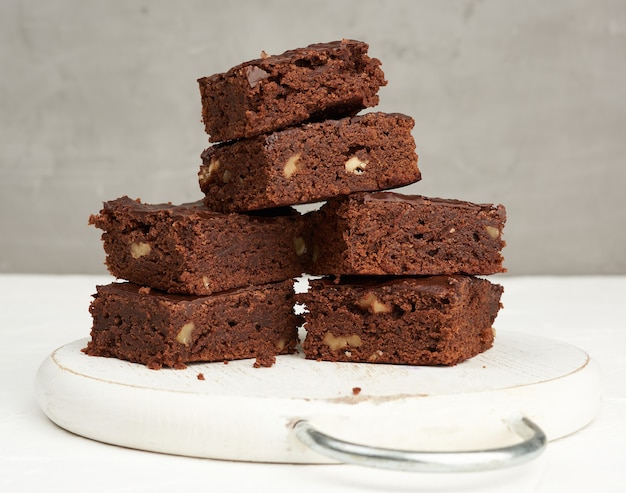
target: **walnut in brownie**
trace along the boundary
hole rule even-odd
[[[209,147],[202,155],[203,164],[199,173],[200,188],[206,194],[205,203],[210,209],[224,212],[243,211],[322,201],[328,198],[353,192],[389,189],[414,183],[421,178],[412,130],[415,121],[406,115],[375,112],[353,117],[301,125],[267,135]]]
[[[341,278],[340,283],[328,278],[311,281],[308,293],[296,294],[297,301],[304,303],[308,311],[305,315],[307,335],[302,345],[306,358],[315,360],[422,365],[455,365],[490,348],[494,339],[492,325],[500,308],[501,286],[475,276],[457,276]]]
[[[201,97],[203,121],[211,143],[251,137],[311,120],[318,120],[354,115],[363,108],[375,106],[378,102],[377,92],[386,82],[378,59],[369,57],[367,53],[369,46],[363,42],[351,40],[344,40],[327,43],[320,43],[284,52],[280,55],[268,56],[245,62],[232,68],[226,72],[198,79]]]
[[[256,358],[255,366],[270,366],[274,363],[276,355],[293,353],[298,340],[297,328],[301,321],[294,313],[293,280],[248,287],[207,296],[173,295],[125,282],[99,286],[90,306],[93,323],[90,340],[84,351],[91,356],[111,357],[143,364],[154,369],[164,367],[183,368],[189,363]]]
[[[291,208],[275,209],[256,214],[223,214],[210,211],[200,202],[180,205],[163,204],[153,205],[123,197],[106,203],[99,214],[90,217],[90,223],[105,231],[102,236],[108,270],[116,277],[172,293],[205,295],[243,286],[268,283],[297,277],[304,271],[307,242],[300,214]]]
[[[358,193],[332,199],[318,210],[309,213],[307,219],[311,221],[314,234],[311,265],[306,272],[318,275],[343,275],[348,274],[371,275],[444,275],[453,274],[486,275],[505,272],[501,251],[505,244],[502,235],[506,217],[505,206],[400,194],[392,192]]]

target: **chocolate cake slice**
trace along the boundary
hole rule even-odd
[[[364,108],[378,105],[378,89],[386,84],[379,60],[368,56],[368,44],[353,40],[342,40],[326,43],[320,43],[292,50],[273,56],[262,54],[261,58],[245,62],[232,68],[226,72],[198,79],[201,97],[203,122],[210,142],[227,141],[259,135],[305,122],[353,115]]]
[[[455,365],[490,348],[494,339],[492,325],[500,308],[501,286],[476,277],[455,275],[451,276],[415,277],[342,277],[340,281],[326,278],[311,281],[308,292],[296,295],[297,301],[306,305],[305,321],[306,337],[302,345],[306,358],[315,360],[420,365]]]
[[[307,232],[303,230],[302,216],[293,209],[275,209],[256,214],[221,214],[209,210],[200,202],[179,205],[163,204],[145,204],[127,197],[122,197],[105,203],[99,214],[91,216],[89,222],[104,231],[102,237],[106,254],[106,264],[111,274],[119,278],[172,293],[204,295],[235,288],[284,280],[300,276],[306,266]]]
[[[322,201],[332,197],[358,191],[369,191],[393,188],[414,183],[421,178],[412,130],[415,121],[406,115],[375,112],[357,116],[302,125],[258,137],[210,147],[202,155],[203,164],[199,173],[200,188],[206,195],[204,201],[208,208],[223,212],[244,211]]]
[[[298,340],[297,329],[301,318],[294,314],[293,280],[276,283],[248,287],[207,296],[173,295],[126,282],[99,286],[90,307],[93,323],[90,340],[84,351],[91,356],[111,357],[143,364],[156,370],[162,367],[184,368],[188,363],[256,358],[255,366],[270,366],[274,363],[276,355],[293,353]]]
[[[392,192],[358,193],[332,199],[319,209],[310,213],[307,217],[314,235],[311,264],[307,273],[319,275],[444,275],[453,274],[486,275],[504,272],[502,250],[505,245],[502,234],[506,218],[505,206],[400,194]]]

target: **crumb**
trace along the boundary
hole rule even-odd
[[[197,379],[203,381],[205,380],[204,374],[202,373],[198,373],[197,375]]]
[[[352,391],[353,395],[358,395],[361,391],[362,389],[359,387],[356,387],[352,388]]]
[[[150,294],[151,290],[151,288],[149,287],[140,287],[138,291],[141,294]]]
[[[482,365],[482,368],[485,369],[487,368],[486,365]]]
[[[262,354],[258,356],[257,357],[254,364],[254,368],[266,367],[270,367],[274,365],[276,361],[276,356],[273,354]]]
[[[229,363],[229,361],[227,360],[225,360],[223,361],[224,365],[230,364]]]

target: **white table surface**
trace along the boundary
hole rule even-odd
[[[498,330],[516,330],[564,341],[582,348],[599,364],[603,375],[604,396],[598,416],[591,424],[574,435],[549,443],[547,450],[540,458],[528,464],[500,471],[456,474],[435,474],[392,472],[347,465],[290,465],[241,463],[172,456],[127,449],[92,441],[69,433],[50,422],[39,408],[33,393],[33,381],[39,365],[54,349],[74,340],[88,336],[91,322],[88,307],[95,285],[111,281],[105,276],[0,275],[0,492],[32,491],[151,492],[179,490],[214,491],[295,491],[299,492],[340,491],[442,491],[555,492],[624,491],[626,482],[626,276],[604,277],[517,277],[495,276],[491,279],[504,285],[503,309],[495,322]]]

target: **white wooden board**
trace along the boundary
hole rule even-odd
[[[602,395],[598,368],[585,352],[568,344],[515,332],[499,331],[493,349],[454,367],[426,367],[320,362],[305,360],[302,355],[280,356],[272,368],[253,368],[251,360],[190,365],[186,370],[150,370],[143,366],[114,359],[89,357],[80,351],[88,340],[75,341],[54,351],[41,365],[36,378],[36,395],[43,410],[54,423],[78,435],[112,444],[151,451],[199,457],[266,462],[325,463],[331,461],[306,447],[293,435],[293,423],[304,418],[324,432],[342,439],[375,446],[414,450],[466,450],[498,447],[514,443],[520,439],[506,428],[508,419],[521,413],[536,422],[551,440],[573,433],[593,420]]]

